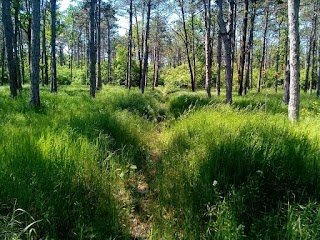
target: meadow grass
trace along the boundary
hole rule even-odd
[[[138,99],[137,92],[128,93],[119,88],[105,89],[96,100],[91,99],[87,93],[87,87],[71,87],[61,88],[58,94],[50,94],[47,89],[42,89],[42,103],[40,109],[33,109],[28,102],[28,92],[24,91],[15,101],[7,96],[7,89],[0,91],[1,96],[0,139],[1,158],[0,165],[0,187],[1,204],[0,215],[5,216],[12,212],[14,204],[19,208],[27,212],[36,220],[42,220],[33,225],[33,239],[46,236],[50,239],[106,239],[107,237],[122,238],[128,238],[128,229],[124,227],[127,223],[126,218],[130,202],[123,200],[129,194],[125,183],[132,165],[142,166],[145,158],[149,140],[149,134],[152,124],[148,119],[154,118],[156,103],[151,108],[147,97]],[[31,223],[19,216],[15,220],[20,222],[23,227]]]
[[[88,86],[72,86],[60,87],[58,94],[52,94],[45,88],[41,89],[42,102],[40,109],[33,109],[29,104],[29,94],[27,88],[14,100],[8,96],[8,87],[0,87],[0,239],[133,239],[130,222],[133,212],[137,213],[137,198],[141,197],[133,187],[132,181],[144,175],[149,185],[149,193],[141,198],[147,198],[147,211],[142,219],[148,219],[150,226],[149,239],[320,239],[320,214],[319,157],[320,106],[317,98],[302,93],[301,112],[301,122],[291,125],[287,119],[287,108],[281,101],[281,95],[266,91],[262,94],[250,93],[246,96],[235,96],[232,106],[224,105],[224,96],[207,98],[203,91],[193,93],[186,91],[160,88],[142,95],[135,88],[129,92],[122,87],[104,86],[95,99],[89,97]]]

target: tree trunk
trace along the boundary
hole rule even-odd
[[[244,90],[245,96],[247,93],[248,89],[252,87],[252,67],[253,45],[253,41],[254,25],[256,14],[256,2],[254,1],[252,1],[251,11],[250,24],[250,29],[248,42],[247,47],[247,53],[246,61],[247,59],[246,70],[245,83]]]
[[[90,40],[89,44],[90,62],[90,95],[91,97],[95,97],[96,81],[96,56],[95,37],[95,11],[97,3],[97,0],[91,0],[90,5]]]
[[[141,78],[140,83],[140,89],[142,94],[144,93],[144,89],[147,81],[148,61],[148,54],[149,56],[148,49],[148,44],[149,32],[150,24],[151,6],[151,0],[148,0],[147,7],[147,11],[146,26],[144,42],[144,57],[143,61],[144,61],[143,65],[143,69]]]
[[[195,32],[194,21],[195,17],[194,8],[194,0],[192,0],[192,6],[191,23],[191,34],[192,32],[191,39],[191,46],[192,60],[193,68],[192,66],[193,72],[194,85],[193,89],[195,89],[192,91],[195,91],[196,86],[196,63],[195,46]]]
[[[299,72],[300,68],[299,49],[299,8],[300,0],[288,0],[288,6],[289,38],[290,63],[290,96],[288,110],[288,116],[291,121],[295,121],[299,119],[299,115],[300,93],[299,85],[300,79]]]
[[[126,77],[127,77],[126,81],[126,85],[129,90],[130,90],[131,86],[132,66],[132,36],[133,14],[133,0],[130,0],[129,20],[129,31],[128,44],[128,48],[127,65],[127,72]]]
[[[186,52],[188,62],[189,72],[190,72],[191,86],[193,93],[195,90],[195,83],[194,72],[192,66],[191,60],[190,58],[190,54],[189,45],[190,45],[188,36],[187,31],[185,17],[184,7],[183,3],[184,4],[183,0],[179,0],[179,3],[181,11],[183,23],[184,37],[184,41]]]
[[[40,75],[40,20],[40,1],[38,0],[32,0],[32,22],[31,27],[32,31],[31,46],[31,58],[32,56],[31,65],[31,96],[30,102],[32,106],[39,107],[40,105],[39,83]]]
[[[218,11],[217,15],[220,32],[220,33],[222,37],[225,54],[225,64],[226,84],[226,103],[231,104],[232,102],[232,51],[231,40],[233,35],[232,32],[227,33],[227,30],[225,22],[223,18],[223,11],[222,0],[217,0]]]
[[[318,71],[317,82],[317,91],[316,93],[317,97],[320,97],[320,37],[318,40],[318,66],[317,73]]]
[[[269,8],[270,7],[266,6],[265,27],[264,28],[263,41],[262,54],[260,62],[259,74],[257,90],[258,94],[261,90],[262,72],[264,68],[265,61],[266,49],[266,40],[268,28],[269,16]]]
[[[20,29],[18,37],[19,41],[20,57],[21,65],[20,63],[21,67],[21,76],[22,86],[25,82],[25,61],[23,43],[21,35],[21,29]]]
[[[245,0],[245,12],[243,24],[242,36],[242,40],[240,43],[240,50],[241,48],[240,57],[240,64],[238,74],[238,95],[242,95],[243,91],[243,84],[244,72],[245,62],[246,50],[247,28],[248,18],[249,4],[249,0]]]
[[[56,0],[50,0],[51,6],[50,5],[51,19],[51,91],[52,93],[56,93],[57,91],[57,81],[56,62]]]
[[[21,92],[22,88],[21,75],[20,67],[19,48],[18,38],[19,32],[19,24],[20,26],[19,19],[19,9],[20,7],[19,0],[15,0],[14,5],[14,18],[15,26],[13,43],[14,51],[15,65],[17,77],[17,87]]]
[[[309,90],[310,94],[312,94],[313,86],[313,84],[315,80],[315,71],[316,59],[315,55],[316,47],[316,35],[315,37],[317,30],[317,15],[314,16],[314,20],[313,33],[314,35],[312,43],[312,59],[311,72],[311,76]]]
[[[99,0],[98,3],[98,14],[97,31],[97,41],[98,53],[97,51],[98,56],[97,61],[98,69],[97,86],[97,90],[103,89],[102,88],[102,83],[101,66],[101,48],[102,50],[101,43],[101,8],[101,0]]]
[[[2,46],[2,53],[1,57],[2,61],[2,69],[1,82],[1,86],[5,85],[4,84],[4,80],[5,66],[5,38],[3,33]]]
[[[9,74],[10,84],[10,92],[11,96],[15,98],[17,95],[17,75],[15,65],[16,67],[16,62],[14,54],[13,43],[13,37],[14,33],[13,30],[13,26],[11,18],[10,7],[10,0],[2,0],[2,18],[4,30],[5,39],[7,51],[7,58]]]
[[[207,94],[210,99],[211,96],[211,85],[212,65],[212,59],[211,52],[212,54],[211,43],[211,0],[204,0],[205,16],[205,62],[206,64],[205,69],[206,75],[205,86]]]
[[[282,20],[278,25],[278,44],[276,56],[276,67],[275,84],[275,91],[277,94],[278,89],[278,85],[279,69],[280,54],[281,46],[281,30]]]
[[[158,86],[159,76],[160,61],[159,38],[159,16],[158,14],[156,21],[156,34],[155,41],[154,58],[154,74],[153,85],[153,89]],[[159,8],[158,10],[159,13]],[[159,5],[157,6],[159,7]]]
[[[49,84],[48,75],[48,59],[46,45],[46,16],[47,0],[42,0],[43,15],[42,13],[43,20],[42,25],[43,23],[42,34],[42,66],[43,64],[42,71],[42,80],[43,84],[47,85]]]
[[[107,24],[108,24],[107,35],[107,43],[108,49],[107,53],[108,61],[107,59],[108,63],[108,67],[107,82],[110,83],[111,83],[111,54],[111,28],[110,19],[108,19]]]
[[[217,51],[217,72],[216,89],[217,95],[220,96],[221,82],[221,73],[222,55],[222,38],[220,32],[218,34]]]
[[[289,100],[290,96],[289,97],[290,81],[290,64],[288,56],[288,36],[286,39],[285,47],[286,45],[285,56],[285,61],[286,65],[285,66],[284,83],[283,101],[287,106],[289,104]]]

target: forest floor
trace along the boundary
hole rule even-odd
[[[192,93],[186,90],[160,88],[142,95],[135,88],[129,92],[121,87],[107,86],[97,93],[96,100],[89,97],[87,86],[62,86],[58,94],[52,94],[45,88],[41,89],[41,107],[37,109],[30,108],[27,88],[15,101],[8,96],[8,88],[0,88],[0,150],[0,239],[213,239],[320,239],[320,233],[320,170],[320,143],[318,134],[320,130],[320,103],[318,98],[302,93],[301,120],[293,125],[287,119],[287,107],[281,101],[281,96],[266,88],[262,94],[250,93],[246,96],[235,96],[232,106],[225,105],[223,96],[208,99],[202,91]]]

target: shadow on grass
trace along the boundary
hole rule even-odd
[[[69,144],[60,146],[56,156],[48,156],[44,157],[42,149],[29,136],[21,134],[19,143],[18,141],[15,146],[5,146],[2,153],[5,157],[0,164],[1,171],[0,178],[0,190],[1,200],[7,204],[14,204],[30,213],[35,220],[42,220],[32,227],[36,230],[38,238],[47,237],[55,239],[89,239],[94,238],[99,239],[103,239],[107,236],[119,237],[126,238],[127,233],[122,232],[117,208],[107,184],[102,184],[101,179],[109,176],[102,174],[98,174],[94,164],[91,160],[89,169],[85,162],[78,161],[76,156],[72,159],[65,155]],[[88,150],[81,149],[79,144],[78,152]],[[53,150],[55,148],[54,143],[51,142]],[[6,210],[1,208],[4,216]],[[104,183],[112,184],[105,180]]]

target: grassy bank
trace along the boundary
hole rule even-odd
[[[319,99],[306,95],[302,96],[302,120],[294,126],[287,121],[286,106],[281,103],[281,94],[267,93],[236,97],[232,106],[224,106],[224,98],[215,96],[209,100],[202,92],[170,91],[163,89],[141,95],[135,88],[131,91],[118,87],[105,87],[94,100],[89,97],[87,87],[70,86],[61,88],[58,94],[52,94],[42,88],[42,105],[40,109],[32,109],[28,102],[29,93],[25,91],[15,100],[8,98],[8,89],[0,88],[0,217],[0,237],[6,239],[128,239],[136,237],[158,239],[320,239],[320,225],[319,146],[320,114]],[[146,221],[139,224],[148,226],[144,234],[136,235],[132,220]],[[142,181],[148,186],[146,191],[138,192]]]

